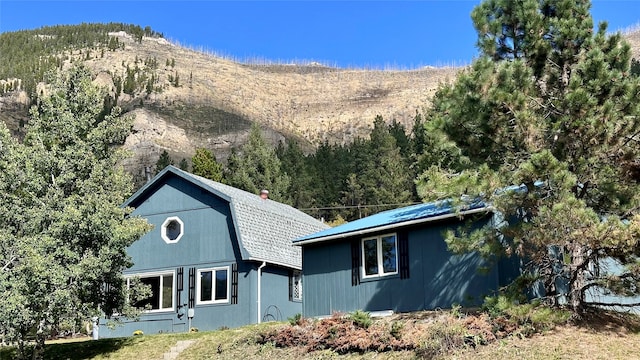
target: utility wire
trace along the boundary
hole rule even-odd
[[[406,206],[420,204],[423,202],[414,202],[412,203],[407,203],[385,204],[381,204],[359,205],[350,205],[332,206],[322,207],[302,208],[298,208],[302,211],[313,210],[328,210],[339,209],[360,208],[381,207],[402,206]]]

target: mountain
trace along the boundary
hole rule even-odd
[[[410,129],[416,114],[427,105],[441,83],[453,80],[460,68],[425,68],[409,70],[341,69],[317,63],[293,64],[277,64],[266,62],[243,63],[208,52],[171,43],[157,33],[131,25],[109,24],[100,28],[99,40],[68,44],[48,55],[56,67],[67,68],[74,62],[82,62],[96,73],[96,82],[107,87],[124,111],[135,116],[134,131],[125,144],[135,155],[127,165],[134,174],[140,175],[145,166],[153,167],[161,152],[166,150],[176,162],[193,155],[197,146],[211,149],[218,159],[224,161],[232,148],[243,144],[252,123],[260,124],[267,139],[274,143],[287,139],[296,139],[310,151],[321,142],[346,143],[357,137],[367,137],[377,114],[387,121],[396,120]],[[25,88],[25,79],[17,79],[5,70],[1,74],[0,118],[19,136],[23,125],[28,119],[29,91],[14,91]],[[20,39],[32,46],[62,37],[78,39],[80,31],[94,31],[90,23],[76,26],[62,26],[22,32]],[[640,47],[640,31],[625,33],[637,58]],[[11,33],[3,33],[0,43],[7,43]]]

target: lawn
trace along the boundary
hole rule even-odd
[[[364,328],[348,318],[335,317],[323,320],[304,319],[296,325],[285,323],[266,323],[208,332],[133,336],[126,338],[47,343],[45,347],[45,359],[107,359],[111,360],[138,359],[163,359],[163,354],[181,340],[195,340],[192,345],[180,353],[178,359],[185,360],[208,359],[274,359],[414,359],[425,358],[466,360],[477,359],[604,359],[608,360],[638,358],[640,353],[640,320],[635,316],[611,314],[586,317],[580,321],[569,321],[543,329],[519,328],[495,337],[488,333],[488,329],[496,330],[496,323],[478,315],[463,315],[446,312],[421,312],[409,314],[396,314],[388,318],[374,319],[371,325]],[[359,347],[376,346],[375,339],[384,344],[413,344],[414,348],[400,351],[357,351]],[[15,352],[11,347],[1,347],[0,360],[14,358]],[[288,342],[289,346],[283,347],[282,342]],[[330,348],[337,342],[338,347]]]

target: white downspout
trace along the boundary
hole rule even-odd
[[[261,323],[261,279],[262,269],[266,266],[266,262],[263,261],[263,262],[258,269],[257,274],[257,323]]]

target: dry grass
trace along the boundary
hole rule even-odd
[[[181,353],[178,359],[185,360],[216,359],[272,360],[299,359],[307,360],[316,359],[418,359],[422,358],[467,360],[524,359],[601,359],[611,360],[640,358],[640,322],[639,317],[602,315],[586,317],[582,322],[564,325],[527,337],[520,335],[511,335],[501,338],[492,336],[491,323],[483,316],[461,316],[444,312],[418,312],[377,319],[365,332],[361,327],[339,322],[335,317],[324,322],[307,320],[295,330],[316,339],[316,346],[327,331],[341,332],[336,343],[343,345],[351,341],[358,346],[383,342],[391,343],[393,323],[402,323],[395,333],[400,343],[417,345],[413,349],[397,351],[379,351],[375,350],[348,352],[318,346],[313,349],[303,342],[291,343],[286,348],[272,339],[267,339],[267,334],[286,333],[292,326],[281,323],[267,323],[245,326],[240,328],[198,333],[148,335],[125,338],[66,343],[48,343],[45,348],[47,359],[93,359],[97,360],[152,359],[162,359],[164,353],[181,340],[195,340],[194,344]],[[0,349],[0,359],[12,359],[14,353],[7,347]]]
[[[529,338],[510,338],[472,350],[465,349],[451,355],[452,359],[466,360],[525,359],[537,360],[542,359],[634,359],[640,357],[640,334],[617,329],[602,331],[575,326],[563,326],[543,334],[539,334]]]
[[[395,119],[411,127],[416,111],[421,111],[429,102],[440,84],[454,79],[460,68],[449,67],[406,70],[375,70],[339,69],[317,64],[290,65],[284,64],[246,65],[204,52],[200,52],[165,42],[146,38],[139,44],[125,38],[121,38],[126,50],[107,51],[102,59],[96,51],[93,59],[84,62],[96,72],[123,75],[128,64],[132,67],[136,59],[156,58],[159,67],[156,71],[165,88],[162,93],[153,94],[143,101],[145,108],[163,108],[162,119],[183,129],[190,143],[162,141],[163,127],[147,132],[149,137],[138,141],[189,156],[188,149],[192,151],[199,145],[224,152],[238,143],[232,143],[239,137],[234,133],[218,142],[221,135],[207,128],[217,128],[208,124],[216,119],[197,109],[209,108],[233,114],[239,122],[256,122],[282,135],[297,138],[311,145],[324,141],[344,143],[357,136],[367,136],[377,114],[388,120]],[[167,79],[177,72],[181,80],[178,88],[170,86]],[[140,100],[122,96],[123,105],[138,106]],[[167,60],[175,59],[175,67],[165,66]]]
[[[110,75],[124,76],[127,64],[133,67],[136,59],[155,58],[159,66],[156,72],[164,89],[163,93],[154,93],[147,97],[142,94],[133,98],[123,94],[120,98],[123,107],[132,110],[143,103],[144,111],[136,111],[135,133],[128,141],[127,148],[134,150],[137,157],[131,161],[138,165],[154,165],[161,151],[166,150],[176,159],[190,158],[198,146],[212,149],[218,158],[225,161],[231,147],[241,146],[246,138],[247,124],[256,122],[264,126],[269,140],[275,143],[284,136],[296,138],[311,149],[320,142],[347,143],[356,137],[367,137],[377,114],[389,121],[395,119],[410,128],[417,110],[421,111],[427,106],[441,84],[453,81],[462,67],[453,66],[429,67],[408,70],[340,69],[317,63],[279,64],[266,61],[243,64],[210,52],[193,50],[164,40],[145,38],[140,44],[123,37],[119,40],[125,44],[125,50],[106,51],[103,58],[96,49],[91,59],[84,62],[97,73],[101,73],[101,83],[113,86]],[[629,29],[624,31],[624,37],[630,44],[635,58],[640,57],[640,31]],[[20,110],[20,116],[13,114],[10,104],[3,104],[0,118],[14,128],[26,111]],[[172,87],[167,79],[177,73],[181,79],[179,87]],[[87,54],[85,50],[75,52],[74,56],[80,58]],[[167,60],[175,62],[175,67],[165,65]]]

